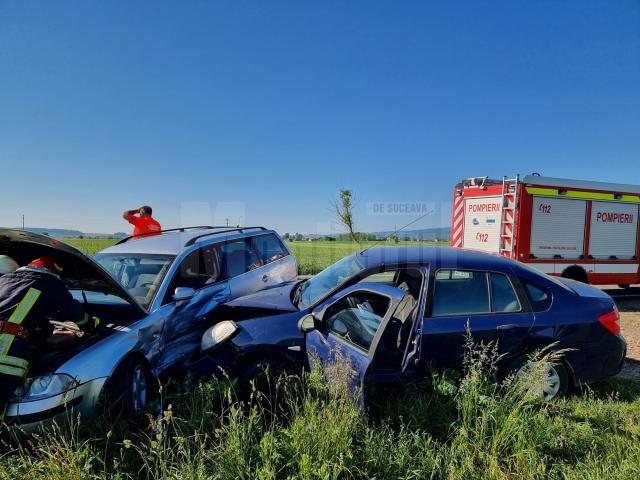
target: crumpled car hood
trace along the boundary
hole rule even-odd
[[[301,281],[297,280],[296,281],[288,282],[275,287],[266,289],[255,293],[240,297],[226,304],[228,307],[239,307],[261,309],[286,312],[291,312],[298,311],[298,308],[292,303],[291,299],[292,289]]]

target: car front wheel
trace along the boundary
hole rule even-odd
[[[108,405],[111,410],[125,416],[137,416],[142,414],[148,407],[155,396],[154,382],[145,363],[141,359],[131,358],[118,368],[112,377],[108,394]]]

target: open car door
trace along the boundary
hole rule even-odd
[[[408,295],[403,290],[387,285],[372,282],[356,284],[337,293],[318,306],[312,313],[301,320],[301,328],[306,334],[306,348],[310,364],[313,368],[319,362],[329,380],[345,371],[339,366],[344,364],[349,375],[349,387],[352,393],[365,392],[367,380],[370,374],[374,355],[386,357],[397,353],[402,359],[403,349],[394,349],[395,342],[381,342],[386,329],[402,301]]]

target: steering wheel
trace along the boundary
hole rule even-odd
[[[143,282],[140,286],[140,288],[150,287],[155,283],[152,281],[145,281],[147,282]]]

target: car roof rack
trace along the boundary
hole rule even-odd
[[[186,247],[194,244],[200,239],[208,236],[234,232],[244,233],[245,230],[253,230],[255,229],[263,231],[269,230],[262,226],[255,226],[243,227],[229,228],[225,227],[214,227],[217,228],[225,228],[225,230],[213,232],[209,232],[204,234],[193,237],[186,242],[184,246]]]
[[[169,232],[173,232],[177,231],[182,232],[193,229],[208,229],[223,228],[227,228],[227,226],[213,226],[203,225],[201,226],[196,226],[175,228],[162,230],[155,232],[148,232],[135,235],[128,236],[122,239],[115,244],[117,245],[122,244],[132,239],[141,237],[146,236],[151,236],[163,233]]]

